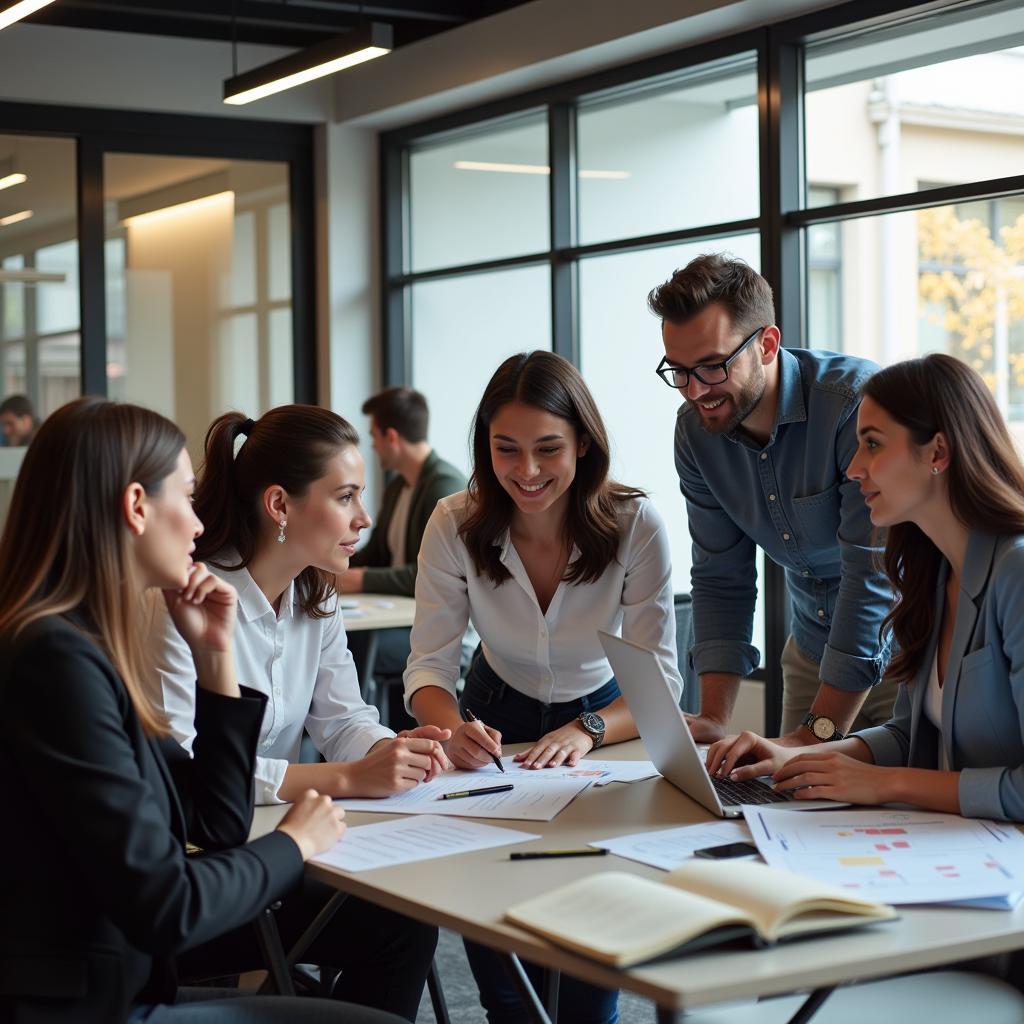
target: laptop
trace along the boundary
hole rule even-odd
[[[797,800],[788,792],[777,792],[764,778],[738,782],[709,775],[702,755],[692,737],[655,651],[603,631],[598,631],[600,641],[650,757],[662,776],[691,798],[719,817],[740,817],[742,804],[790,803],[793,809],[809,810],[845,806],[837,801],[823,800]]]

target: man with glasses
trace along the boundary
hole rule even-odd
[[[857,484],[846,479],[844,471],[857,449],[856,420],[860,386],[878,367],[865,359],[821,351],[781,348],[771,289],[745,262],[714,254],[700,256],[648,295],[649,309],[661,319],[665,357],[656,369],[660,378],[684,397],[675,432],[675,462],[687,508],[693,548],[692,589],[694,633],[690,656],[701,685],[701,711],[689,721],[697,742],[713,742],[726,734],[741,680],[757,667],[760,653],[750,644],[756,596],[756,547],[784,568],[790,605],[790,633],[781,658],[784,684],[782,740],[791,745],[840,739],[852,729],[888,720],[896,690],[891,683],[879,684],[888,654],[879,643],[879,627],[890,606],[891,590],[877,565],[871,522]]]

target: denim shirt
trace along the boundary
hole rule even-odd
[[[878,683],[888,656],[879,643],[879,627],[892,602],[891,588],[876,567],[880,550],[873,546],[872,525],[858,485],[844,476],[857,448],[856,421],[860,386],[878,367],[867,360],[831,352],[780,348],[779,403],[773,432],[764,447],[738,429],[721,436],[703,430],[698,412],[687,402],[679,411],[675,436],[675,462],[687,508],[693,549],[692,586],[695,643],[689,654],[696,673],[721,672],[748,675],[759,665],[759,652],[750,644],[756,595],[755,547],[759,547],[784,570],[792,613],[791,628],[798,649],[820,663],[820,679],[840,689],[859,692]]]

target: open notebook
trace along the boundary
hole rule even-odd
[[[748,935],[757,946],[796,937],[896,918],[892,907],[862,899],[834,886],[752,862],[733,861],[726,863],[693,861],[656,881],[623,872],[599,872],[508,909],[506,919],[572,950],[612,966],[625,967],[661,956],[688,951]]]

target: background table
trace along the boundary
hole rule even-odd
[[[603,986],[623,988],[655,1001],[661,1020],[672,1020],[677,1010],[732,1000],[809,990],[956,962],[1024,947],[1024,904],[1009,912],[940,907],[900,908],[900,920],[760,950],[712,950],[624,970],[612,970],[502,921],[505,908],[590,873],[619,869],[656,880],[665,878],[665,872],[616,857],[510,862],[510,848],[497,848],[354,874],[312,865],[307,870],[328,885],[413,917],[454,931],[489,946]],[[588,789],[551,822],[492,822],[542,835],[538,841],[516,845],[514,849],[580,846],[597,839],[710,820],[707,812],[664,780],[660,779]],[[601,758],[643,759],[646,755],[639,740],[602,749]],[[270,830],[284,811],[279,807],[257,808],[254,835]],[[350,813],[350,826],[384,820],[391,815]]]

